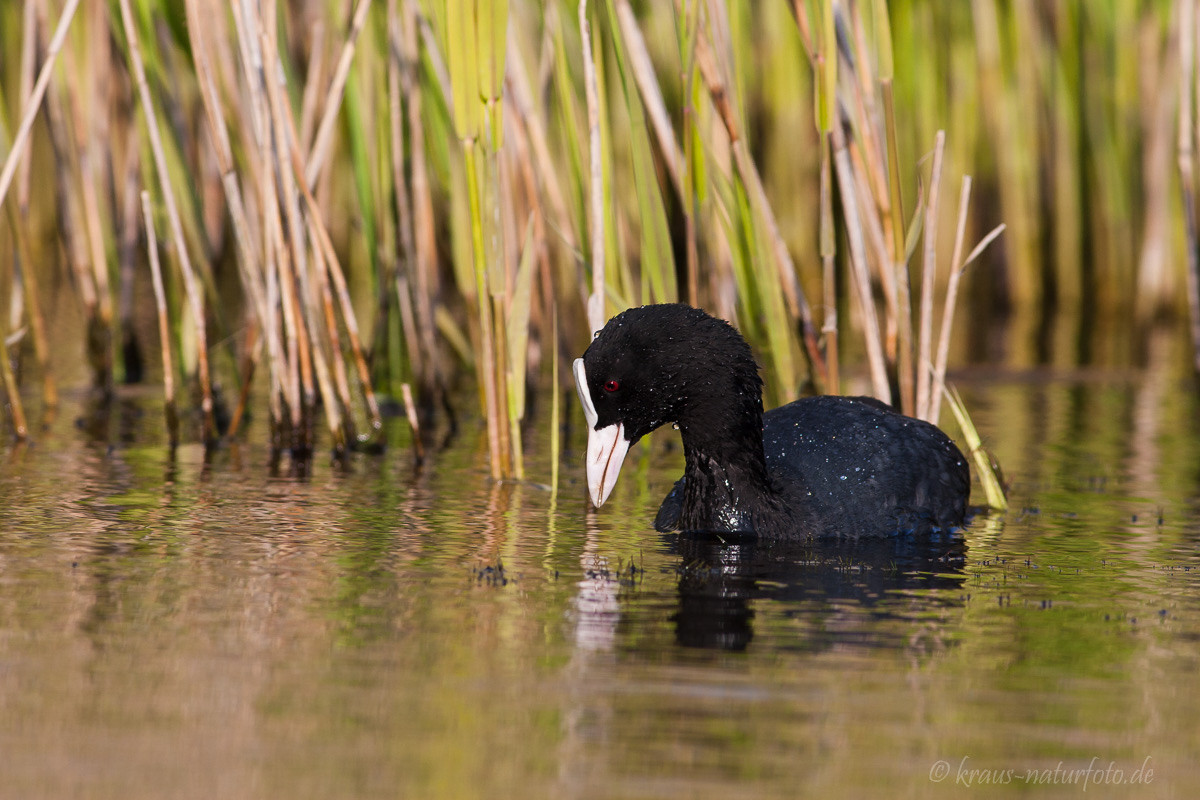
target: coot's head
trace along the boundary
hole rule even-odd
[[[678,422],[685,438],[726,431],[733,419],[758,432],[758,443],[761,447],[761,381],[749,345],[731,325],[700,310],[681,304],[662,304],[629,309],[611,319],[573,366],[576,385],[589,427],[587,470],[590,496],[597,507],[611,494],[628,448],[640,438],[666,422]]]

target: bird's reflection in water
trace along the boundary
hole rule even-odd
[[[788,646],[820,650],[837,640],[836,626],[828,624],[847,605],[884,617],[892,612],[888,602],[898,591],[959,589],[963,585],[966,545],[960,535],[782,542],[701,534],[680,534],[663,538],[680,557],[679,602],[675,620],[677,642],[684,646],[743,651],[755,636],[755,606],[766,600],[785,603],[789,614],[821,617],[821,636],[800,637]]]

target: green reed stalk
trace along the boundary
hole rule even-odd
[[[171,339],[166,300],[149,192],[144,190],[141,193],[141,205],[147,240],[147,249],[157,313],[163,374],[164,403],[169,447],[173,450],[179,443],[178,418],[175,393],[174,369],[170,343]]]
[[[641,298],[642,303],[678,301],[674,262],[662,189],[659,183],[647,131],[643,102],[651,109],[654,105],[654,97],[662,97],[655,80],[644,72],[645,64],[639,69],[637,52],[641,43],[640,36],[629,32],[628,27],[633,21],[628,6],[624,3],[626,24],[622,25],[612,0],[607,0],[605,4],[610,29],[615,33],[611,38],[620,83],[630,124],[628,128],[639,224],[642,281],[649,284],[649,291],[642,291]],[[664,151],[670,153],[663,159],[668,163],[675,163],[675,145],[672,137]],[[651,120],[657,112],[650,112]],[[646,89],[638,90],[643,83]]]
[[[808,302],[797,280],[797,273],[764,188],[759,172],[753,161],[734,110],[736,106],[730,95],[732,88],[724,79],[711,44],[702,36],[698,39],[697,62],[719,117],[727,133],[738,173],[750,199],[752,208],[770,245],[770,252],[777,271],[777,288],[782,290],[791,318],[799,323],[801,338],[809,361],[810,373],[815,379],[824,373],[824,361],[819,349],[816,332]],[[797,385],[793,375],[783,375],[786,386]],[[768,331],[778,331],[780,326],[778,321],[768,323]]]
[[[989,455],[983,446],[982,441],[967,412],[961,397],[955,389],[947,389],[946,394],[948,404],[954,414],[968,445],[968,454],[975,462],[977,476],[984,490],[987,503],[991,508],[1002,511],[1007,509],[1008,505],[1005,491],[998,478]]]
[[[447,52],[453,99],[454,125],[464,153],[470,214],[471,244],[481,354],[476,368],[482,384],[492,474],[495,479],[517,474],[521,461],[519,436],[512,438],[506,421],[514,418],[505,384],[506,369],[504,340],[507,305],[505,298],[504,262],[499,223],[500,177],[497,158],[502,146],[502,91],[507,3],[499,0],[478,0],[474,3],[448,3],[446,7]],[[480,149],[485,157],[486,183],[479,164]]]

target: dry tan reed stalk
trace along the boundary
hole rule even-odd
[[[1197,232],[1195,185],[1195,167],[1196,131],[1194,123],[1197,96],[1200,92],[1200,83],[1196,82],[1197,64],[1197,45],[1200,41],[1200,20],[1196,16],[1194,0],[1180,0],[1179,50],[1181,67],[1178,140],[1177,145],[1181,192],[1183,204],[1186,241],[1186,283],[1193,349],[1193,367],[1200,374],[1200,239]]]
[[[22,18],[22,48],[18,94],[20,108],[25,109],[31,107],[34,82],[38,43],[37,28],[39,3],[30,0],[25,3]],[[27,220],[30,199],[32,162],[27,151],[19,156],[17,180],[17,200],[21,221]]]
[[[354,435],[351,412],[352,402],[348,376],[344,360],[339,356],[342,352],[333,297],[329,284],[322,250],[318,248],[312,252],[313,275],[316,282],[315,296],[309,298],[310,305],[319,306],[310,311],[314,318],[320,313],[323,324],[322,331],[327,342],[333,373],[333,388],[336,392],[336,405],[332,393],[323,385],[322,392],[327,411],[331,404],[340,409],[338,421],[329,417],[330,428],[336,440],[340,439],[343,447]],[[315,336],[318,326],[313,323],[314,351],[321,353],[320,345]],[[320,363],[326,363],[323,354]]]
[[[681,166],[682,156],[651,60],[633,11],[628,0],[616,0],[616,13],[621,34],[624,40],[634,78],[646,112],[649,117],[658,142],[662,159],[675,191],[681,199],[685,197]]]
[[[19,391],[8,352],[10,344],[8,338],[6,314],[0,314],[0,380],[8,399],[8,404],[15,437],[19,441],[25,441],[28,437],[28,427]]]
[[[558,346],[558,305],[552,305],[548,311],[550,319],[550,340],[553,344],[553,350],[550,354],[550,508],[552,517],[555,503],[558,499],[558,473],[559,463],[562,459],[562,387],[559,383],[558,368],[559,357]]]
[[[840,123],[832,126],[834,167],[840,191],[850,251],[851,276],[864,326],[864,336],[874,396],[885,403],[891,403],[891,393],[876,313],[871,295],[870,278],[861,221],[859,216],[857,192],[843,132]]]
[[[169,446],[173,449],[178,445],[178,418],[176,402],[173,362],[170,343],[170,330],[166,300],[158,251],[158,244],[154,225],[149,192],[144,190],[140,194],[142,212],[147,242],[147,251],[151,269],[152,284],[156,305],[163,375],[164,400]]]
[[[394,288],[397,298],[397,306],[400,314],[401,328],[410,360],[414,367],[423,367],[426,371],[429,364],[425,361],[421,345],[425,334],[419,330],[414,315],[412,294],[407,277],[396,270],[394,274]]]
[[[120,200],[121,205],[119,226],[118,263],[119,274],[118,287],[118,318],[121,332],[126,342],[135,342],[133,313],[135,276],[143,222],[140,194],[142,185],[141,165],[137,147],[140,137],[136,127],[131,125],[125,131],[125,162],[122,169]],[[129,382],[129,365],[126,363],[126,382]],[[110,167],[114,166],[110,158]]]
[[[680,150],[647,48],[633,11],[627,0],[618,0],[616,7],[618,22],[629,55],[630,65],[643,105],[650,119],[664,164],[683,211],[686,255],[687,301],[694,306],[699,306],[699,272],[694,199],[694,178],[690,169],[694,114],[691,103],[699,4],[692,2],[692,14],[685,13],[685,39],[688,43],[685,71],[683,136],[687,152]]]
[[[311,33],[312,39],[309,49],[309,62],[302,91],[299,131],[299,141],[303,152],[311,152],[314,143],[313,139],[317,123],[317,114],[321,97],[320,88],[325,82],[325,36],[326,28],[323,20],[318,19],[313,26]]]
[[[311,420],[318,390],[324,395],[328,387],[321,367],[313,362],[321,356],[315,341],[315,321],[311,316],[312,290],[309,284],[308,253],[299,201],[299,173],[293,171],[290,157],[296,152],[289,104],[284,95],[284,75],[278,52],[274,25],[267,25],[260,17],[258,35],[265,68],[264,78],[272,136],[270,152],[273,172],[278,184],[278,204],[273,209],[272,217],[278,216],[280,282],[285,311],[291,310],[296,359],[299,370],[300,406],[292,411],[293,422],[301,425],[292,435],[301,435],[301,449],[311,451]],[[336,405],[331,395],[325,398],[331,406]],[[327,416],[334,409],[326,408]]]
[[[188,303],[196,330],[202,417],[202,435],[206,447],[215,442],[217,436],[207,348],[207,337],[202,293],[193,270],[170,180],[164,149],[159,135],[157,117],[149,89],[130,7],[129,0],[119,0],[122,19],[129,47],[129,53],[143,111],[146,116],[149,138],[165,206],[180,267]]]
[[[911,287],[907,265],[906,234],[893,85],[894,73],[890,24],[886,0],[874,0],[873,10],[876,18],[878,61],[878,82],[883,108],[883,121],[885,138],[892,252],[891,268],[896,282],[897,318],[897,348],[896,359],[901,411],[910,415],[915,412],[915,400],[913,360]]]
[[[371,0],[359,0],[346,40],[343,45],[333,79],[323,105],[324,110],[304,173],[306,183],[311,188],[316,185],[316,181],[331,149],[333,134],[355,50],[357,39],[371,5]]]
[[[890,361],[895,362],[899,319],[897,276],[892,266],[892,236],[890,219],[883,216],[882,206],[873,199],[872,185],[877,181],[870,177],[870,167],[865,155],[865,149],[852,140],[846,143],[860,201],[860,218],[864,227],[864,234],[869,254],[875,257],[868,262],[875,265],[875,277],[878,281],[884,298],[885,336],[884,342],[885,354]]]
[[[698,217],[699,210],[697,201],[695,159],[695,142],[696,110],[693,102],[695,81],[697,69],[695,65],[696,43],[699,33],[699,3],[692,2],[693,14],[685,19],[685,68],[682,137],[684,144],[683,158],[684,172],[683,210],[688,304],[700,306],[699,277]],[[716,249],[722,251],[724,258],[717,259],[718,270],[730,260],[728,256],[729,241],[721,236]]]
[[[272,1],[256,11],[243,1],[244,19],[235,18],[237,30],[246,57],[252,106],[258,109],[253,116],[260,128],[256,132],[258,147],[255,163],[259,193],[258,207],[263,227],[263,260],[267,273],[267,318],[263,326],[267,331],[280,330],[279,350],[269,351],[272,380],[276,382],[281,406],[273,410],[276,449],[289,449],[300,445],[305,404],[302,376],[303,347],[295,291],[295,283],[281,215],[278,179],[280,167],[279,145],[273,116],[271,95],[276,79],[272,72],[279,64],[270,54],[267,29],[262,18],[274,20]],[[284,442],[281,435],[290,432],[291,441]]]
[[[45,61],[32,90],[28,103],[24,108],[22,117],[12,141],[11,147],[0,172],[0,205],[4,202],[16,170],[22,160],[25,148],[25,143],[34,122],[52,74],[56,59],[70,24],[81,0],[68,0],[46,52]]]
[[[836,232],[833,210],[832,164],[833,142],[831,126],[839,123],[837,92],[838,56],[832,4],[825,4],[819,7],[821,22],[819,45],[813,35],[806,6],[799,0],[795,0],[791,7],[813,74],[817,96],[816,125],[820,143],[818,248],[822,263],[823,320],[822,332],[826,365],[826,392],[840,394],[836,276]]]
[[[95,317],[98,302],[93,273],[89,268],[87,250],[80,229],[77,192],[71,182],[73,177],[78,174],[77,154],[68,140],[67,134],[70,122],[62,107],[62,102],[53,84],[48,90],[44,101],[49,121],[47,129],[56,161],[61,167],[54,172],[56,187],[54,195],[60,229],[71,274],[74,276],[82,304],[88,312],[89,320]]]
[[[943,305],[941,326],[936,357],[933,369],[933,382],[931,388],[930,405],[926,419],[936,425],[939,417],[942,394],[945,384],[945,375],[954,311],[959,283],[962,273],[960,261],[964,244],[972,182],[971,175],[963,176],[954,244],[951,261],[951,270]]]
[[[392,189],[395,200],[396,225],[400,246],[400,257],[390,259],[390,277],[396,299],[409,360],[423,390],[432,392],[437,383],[436,352],[432,314],[428,307],[415,309],[425,324],[418,326],[414,321],[414,302],[427,306],[432,302],[428,296],[413,299],[409,281],[421,286],[418,274],[420,267],[416,240],[413,203],[410,186],[405,174],[404,125],[404,102],[409,93],[413,65],[406,62],[403,22],[397,0],[388,0],[386,15],[388,43],[387,75],[388,111],[391,157]],[[386,317],[386,292],[381,292],[381,321]],[[382,323],[377,328],[381,336],[386,327]]]
[[[410,385],[406,382],[401,384],[401,392],[407,420],[409,422],[412,433],[414,449],[419,463],[424,460],[424,447],[421,439],[419,419]]]
[[[509,115],[514,133],[511,138],[513,154],[526,205],[530,211],[533,238],[532,245],[535,249],[539,276],[538,285],[541,290],[541,315],[538,321],[543,343],[548,341],[547,348],[551,358],[557,358],[558,346],[556,334],[548,330],[550,311],[555,306],[555,290],[556,284],[547,236],[545,215],[538,189],[537,173],[530,150],[529,131],[524,118],[518,113]],[[538,362],[530,364],[536,370]]]
[[[256,251],[251,245],[252,237],[241,186],[234,168],[232,150],[216,87],[210,71],[206,40],[202,38],[203,26],[199,20],[196,0],[188,0],[187,8],[193,57],[201,93],[201,98],[220,173],[228,211],[233,226],[238,256],[237,263],[243,288],[249,296],[253,307],[261,319],[266,317],[266,302],[261,268]]]
[[[106,389],[111,388],[107,384],[112,378],[111,326],[112,322],[112,294],[110,290],[104,231],[106,226],[101,217],[100,202],[96,187],[97,171],[94,163],[98,154],[98,142],[107,140],[89,135],[92,125],[96,121],[94,117],[89,121],[79,103],[79,91],[68,90],[68,99],[74,121],[78,156],[80,197],[83,211],[84,232],[88,250],[88,256],[96,289],[98,321],[105,340],[101,353]],[[86,86],[86,81],[82,81],[77,85]]]
[[[710,96],[727,133],[737,169],[753,206],[763,223],[783,292],[792,318],[798,321],[812,376],[818,380],[825,372],[824,360],[817,342],[816,330],[808,302],[798,282],[796,268],[781,233],[757,168],[749,151],[748,144],[742,136],[733,105],[730,100],[726,82],[716,61],[711,44],[701,35],[697,40],[697,63],[709,90]]]
[[[555,230],[566,248],[574,253],[579,247],[559,179],[559,168],[555,163],[547,143],[546,128],[530,89],[528,73],[519,48],[516,43],[514,29],[510,25],[509,59],[507,75],[510,92],[508,96],[510,107],[518,113],[527,131],[537,168],[537,174],[553,215]]]
[[[265,97],[263,58],[258,42],[256,16],[251,4],[244,0],[235,6],[233,16],[237,48],[247,88],[245,105],[252,124],[248,127],[252,133],[245,138],[249,160],[257,189],[255,203],[245,207],[247,211],[256,210],[258,217],[258,236],[252,239],[248,226],[244,226],[246,246],[242,253],[252,255],[243,262],[256,265],[252,272],[258,275],[261,263],[263,299],[259,314],[267,355],[269,388],[268,400],[272,425],[272,443],[277,450],[285,446],[280,437],[285,420],[284,408],[299,407],[299,392],[292,347],[286,339],[287,331],[280,324],[280,282],[274,254],[277,246],[271,210],[276,207],[274,173],[269,151],[269,139],[267,101]],[[227,193],[237,185],[231,169],[226,178]],[[222,127],[224,123],[218,110],[216,116]],[[213,109],[220,109],[214,94]],[[257,360],[256,356],[249,361],[251,369]],[[248,384],[243,384],[243,392],[248,391]]]
[[[952,317],[953,305],[956,299],[959,279],[965,270],[987,247],[996,238],[1006,230],[1006,224],[1000,224],[983,237],[963,262],[961,266],[952,273],[945,305]],[[944,385],[945,363],[945,356],[939,356],[940,362],[938,367],[939,377],[939,382]],[[933,420],[937,419],[940,410],[939,401],[935,401],[930,415]],[[946,343],[945,346],[948,350],[949,327],[943,326],[943,339]],[[938,345],[940,350],[942,345]]]
[[[426,383],[444,396],[445,391],[443,373],[434,334],[436,329],[434,303],[439,294],[437,267],[438,258],[432,196],[426,160],[421,86],[417,74],[419,62],[419,11],[415,0],[403,0],[404,5],[401,18],[400,55],[402,59],[401,79],[406,105],[410,145],[410,171],[412,203],[412,217],[415,253],[414,269],[416,298],[415,305],[425,358],[432,368]]]
[[[515,38],[514,26],[509,27],[507,77],[509,117],[515,129],[522,182],[534,212],[535,233],[541,277],[539,284],[543,296],[542,301],[545,316],[554,305],[555,288],[554,269],[546,227],[552,228],[566,253],[563,260],[568,263],[580,260],[573,222],[564,200],[556,165],[549,151],[544,124],[532,99],[527,70]],[[556,338],[550,352],[556,358],[559,343]],[[581,285],[586,306],[587,287]],[[545,204],[539,192],[539,187],[545,194]],[[549,205],[549,220],[544,204]]]
[[[235,443],[248,405],[253,378],[262,349],[262,344],[259,335],[260,324],[258,319],[251,311],[246,314],[245,334],[243,338],[243,351],[239,370],[240,388],[238,401],[233,411],[226,436]],[[279,419],[274,414],[276,400],[271,403],[273,419]],[[274,400],[276,395],[273,390],[270,397]]]
[[[28,317],[35,354],[42,376],[43,400],[48,410],[56,408],[58,402],[57,387],[50,364],[44,317],[41,309],[37,270],[33,268],[33,260],[25,230],[29,215],[32,161],[28,148],[14,146],[10,152],[10,158],[15,152],[17,160],[17,181],[16,204],[7,204],[7,215],[17,249],[13,275],[13,284],[17,291],[11,299],[13,313],[13,324],[18,324],[23,309]],[[39,3],[30,1],[25,4],[22,17],[22,49],[18,90],[20,109],[33,108],[34,77],[38,44],[37,27]],[[18,414],[24,417],[19,394],[15,402],[14,420]],[[7,347],[1,355],[7,360]],[[0,194],[0,206],[4,198]],[[22,423],[18,429],[27,427]]]
[[[850,19],[856,50],[859,56],[854,74],[857,79],[855,92],[850,93],[854,101],[858,118],[865,122],[856,128],[856,132],[862,140],[862,149],[867,175],[871,180],[871,196],[875,198],[879,218],[887,230],[891,231],[892,219],[891,212],[892,204],[887,169],[882,163],[884,154],[880,146],[875,122],[878,118],[877,100],[874,88],[875,78],[871,71],[866,31],[860,5],[856,4],[850,7]]]
[[[371,418],[372,431],[381,428],[381,416],[377,400],[371,386],[370,375],[346,280],[327,230],[322,222],[317,203],[310,191],[300,183],[301,196],[305,203],[308,213],[307,217],[310,235],[317,246],[321,249],[325,266],[338,300],[361,385]],[[299,152],[293,148],[293,165],[298,176],[301,163]]]
[[[232,152],[217,90],[212,74],[207,46],[210,39],[204,35],[208,28],[202,24],[197,0],[187,0],[188,29],[201,97],[226,199],[226,207],[233,227],[237,254],[236,260],[242,287],[249,297],[252,310],[243,345],[244,351],[240,372],[241,389],[228,432],[230,438],[236,438],[248,401],[254,373],[262,350],[258,337],[261,324],[265,327],[269,314],[259,254],[252,244],[253,238],[240,183],[234,168]],[[273,377],[268,401],[272,419],[277,422],[281,419],[276,382]],[[269,351],[275,355],[282,349],[277,326],[266,330]]]
[[[584,78],[587,107],[589,155],[589,230],[593,276],[591,293],[587,301],[587,317],[590,331],[596,332],[602,328],[605,321],[605,253],[604,210],[598,89],[595,65],[595,58],[587,15],[587,0],[579,0],[578,15],[583,55]]]
[[[272,201],[268,206],[264,204],[267,242],[267,263],[270,269],[270,275],[278,295],[270,304],[273,314],[278,313],[282,321],[285,348],[283,354],[286,360],[279,371],[284,390],[284,398],[287,409],[287,418],[294,433],[300,430],[305,400],[301,377],[302,334],[295,294],[295,280],[292,273],[290,256],[283,234],[277,190],[272,175],[274,170],[270,169],[267,174],[271,184],[264,194]],[[271,154],[264,152],[263,160],[271,159]],[[267,324],[276,324],[276,319]]]
[[[255,29],[253,5],[247,0],[233,0],[234,4],[232,14],[239,56],[242,66],[242,72],[246,76],[249,98],[246,104],[252,124],[248,127],[253,131],[253,147],[248,152],[257,153],[266,146],[266,132],[265,101],[262,97],[263,66],[262,57],[257,45],[257,37],[252,33]]]
[[[832,185],[832,134],[828,130],[821,133],[821,150],[819,183],[819,250],[822,262],[823,302],[824,306],[822,331],[826,364],[825,384],[827,393],[840,394],[839,355],[838,349],[839,343],[836,282],[836,233],[833,214]]]
[[[936,268],[937,227],[939,192],[945,145],[945,133],[940,129],[936,135],[929,190],[926,203],[924,234],[924,251],[919,312],[917,358],[916,417],[928,420],[931,401],[931,382],[933,367],[931,356],[932,346],[932,325]]]
[[[16,245],[17,254],[14,277],[23,293],[24,308],[28,319],[36,359],[42,374],[43,390],[43,401],[50,410],[58,405],[57,387],[50,361],[45,319],[41,306],[37,269],[33,268],[33,258],[29,245],[25,224],[21,221],[19,212],[13,204],[7,204],[7,216]]]

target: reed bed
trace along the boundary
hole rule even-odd
[[[735,321],[759,352],[775,404],[809,391],[867,391],[915,415],[938,421],[950,359],[1030,364],[1067,358],[1045,342],[1049,319],[1078,319],[1067,339],[1084,343],[1092,325],[1118,319],[1132,331],[1126,360],[1137,360],[1137,331],[1192,312],[1198,332],[1194,187],[1195,0],[1088,7],[1079,2],[888,3],[883,0],[677,0],[673,3],[365,0],[277,3],[272,0],[118,0],[108,4],[27,0],[0,7],[0,193],[8,224],[0,227],[0,321],[8,356],[0,367],[10,431],[21,438],[37,431],[22,410],[40,376],[42,409],[56,404],[48,293],[70,292],[87,321],[83,352],[102,396],[143,377],[142,354],[158,343],[167,404],[182,403],[180,437],[214,445],[237,437],[250,401],[266,396],[275,453],[307,459],[323,425],[334,453],[378,443],[383,413],[406,413],[419,440],[458,418],[452,399],[463,375],[474,375],[493,477],[524,476],[523,434],[537,391],[552,391],[554,417],[570,371],[561,368],[610,314],[632,304],[686,300]],[[1006,332],[1000,352],[976,345],[994,325]],[[1079,343],[1068,357],[1095,358]],[[958,186],[957,209],[944,200]]]

